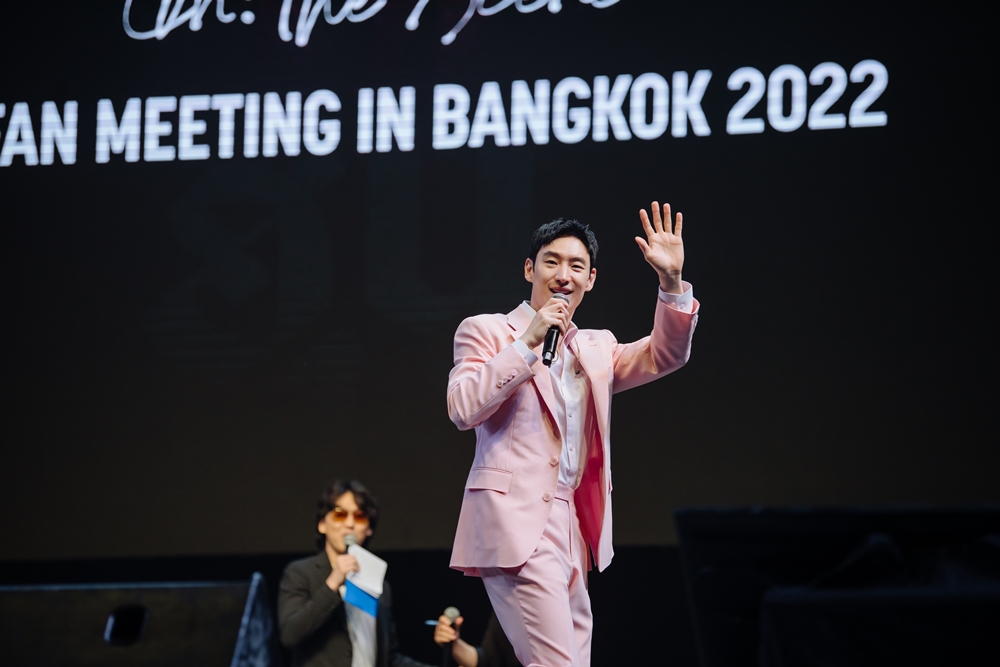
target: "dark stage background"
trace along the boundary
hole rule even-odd
[[[921,13],[857,3],[752,7],[744,3],[578,2],[474,16],[448,46],[440,41],[462,17],[467,2],[431,0],[413,31],[404,26],[417,1],[393,0],[370,16],[328,24],[321,13],[305,45],[281,39],[281,2],[248,1],[208,6],[197,32],[185,21],[158,39],[132,39],[123,28],[123,1],[20,3],[7,7],[0,28],[0,250],[5,358],[0,560],[303,552],[312,546],[314,495],[334,475],[363,479],[383,502],[383,519],[374,547],[387,550],[448,548],[475,439],[449,423],[444,402],[453,330],[466,315],[510,310],[529,293],[521,274],[530,231],[556,216],[576,217],[594,226],[601,243],[597,284],[578,314],[578,325],[613,329],[621,341],[641,337],[650,327],[657,281],[634,244],[638,209],[657,198],[684,212],[688,278],[703,306],[691,363],[667,379],[616,397],[614,416],[615,538],[619,545],[665,545],[676,540],[669,511],[681,505],[973,504],[1000,500],[1000,460],[989,410],[994,361],[991,157],[995,137],[985,20],[952,4]],[[677,71],[694,87],[698,71],[712,72],[691,123],[666,125],[655,94],[625,94],[608,140],[571,120],[567,129],[549,128],[519,145],[496,145],[511,120],[513,82],[580,80],[586,90],[624,74],[668,88],[670,121],[680,113]],[[498,82],[505,117],[481,117],[495,122],[481,147],[434,148],[434,86],[456,83],[468,90],[473,118],[485,82]],[[245,109],[234,110],[233,158],[220,158],[220,111],[198,110],[184,127],[204,149],[186,148],[168,160],[183,128],[178,110],[159,114],[168,123],[156,149],[155,105],[194,105],[230,92],[249,108],[254,94],[282,105],[261,110],[260,154],[252,158]],[[389,152],[359,152],[359,89],[391,88],[394,105],[414,88],[412,151],[404,114]],[[827,113],[846,115],[878,87],[878,77],[845,78],[867,59],[883,66],[888,84],[852,126],[820,130],[817,102],[832,81],[804,82],[820,63],[838,63],[846,88]],[[342,108],[321,110],[321,133],[340,120],[340,143],[328,155],[288,109],[320,89],[335,92]],[[739,68],[755,68],[765,80],[784,65],[765,94],[746,113],[763,131],[732,135],[726,121],[749,88],[726,84]],[[97,134],[99,101],[110,100],[117,130],[130,99],[138,98],[134,156]],[[154,29],[158,3],[135,0],[128,14],[135,32]],[[70,100],[78,104],[76,141],[68,139]],[[267,142],[276,118],[288,125],[278,145]],[[287,25],[294,34],[302,3],[294,0]],[[569,106],[591,110],[594,100],[576,97]]]

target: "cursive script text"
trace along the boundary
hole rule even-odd
[[[282,0],[278,26],[279,37],[286,42],[294,41],[297,46],[305,47],[321,14],[328,25],[336,25],[343,22],[360,23],[373,17],[385,7],[387,0],[338,0],[339,8],[335,13],[333,0],[301,0],[293,31],[292,20],[294,0]],[[125,0],[123,15],[123,27],[128,36],[136,40],[163,39],[173,30],[185,24],[193,31],[200,30],[213,0],[190,0],[191,4],[185,8],[189,0],[161,0],[154,25],[150,30],[137,30],[131,24],[131,12],[134,0]],[[488,7],[487,0],[469,0],[468,7],[454,27],[441,37],[441,44],[450,45],[474,15],[491,16],[511,7],[524,14],[547,8],[550,13],[560,13],[563,0],[498,0]],[[404,23],[407,30],[414,31],[419,27],[421,15],[431,0],[418,0]],[[237,17],[236,12],[226,12],[224,0],[215,0],[215,16],[221,23],[232,23]],[[578,0],[582,3],[601,9],[617,4],[618,0]],[[254,13],[248,10],[239,15],[241,22],[248,25],[254,22]]]

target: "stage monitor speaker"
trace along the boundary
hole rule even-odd
[[[275,667],[281,664],[263,575],[256,572],[248,582],[213,582],[19,586],[0,587],[0,664],[21,667],[114,667],[119,666],[174,667]]]
[[[924,664],[1000,664],[1000,644],[993,638],[1000,623],[1000,507],[959,509],[913,508],[893,509],[688,509],[675,512],[682,566],[703,667]]]

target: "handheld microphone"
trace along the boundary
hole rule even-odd
[[[348,534],[344,536],[345,552],[349,552],[350,547],[357,544],[357,540],[355,534]],[[355,571],[351,569],[347,574],[348,577]]]
[[[449,606],[444,610],[443,614],[448,620],[451,625],[454,625],[454,621],[461,615],[459,609],[453,606]],[[443,645],[442,650],[442,667],[449,667],[451,655],[451,643]]]
[[[553,326],[548,329],[545,337],[542,356],[542,361],[545,366],[550,366],[554,358],[560,334],[559,327]],[[552,296],[568,303],[567,297],[561,293],[557,293]]]

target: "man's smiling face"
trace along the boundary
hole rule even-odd
[[[592,289],[596,276],[596,270],[590,266],[589,254],[583,242],[574,236],[559,237],[549,244],[542,247],[535,258],[526,260],[524,270],[525,279],[532,284],[530,304],[537,312],[555,293],[564,293],[569,303],[571,317],[582,300],[584,294]]]

